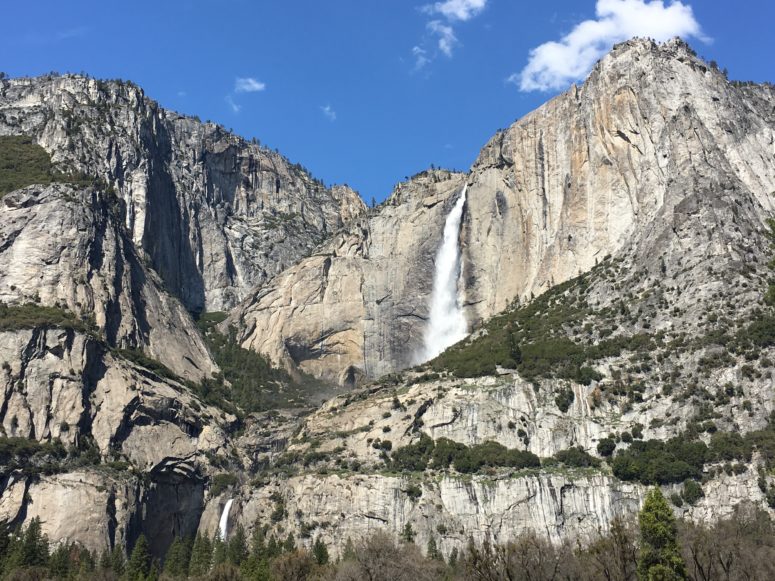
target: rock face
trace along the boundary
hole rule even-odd
[[[359,196],[347,187],[326,188],[303,169],[264,147],[246,142],[220,127],[162,109],[132,83],[105,82],[73,75],[0,81],[0,135],[26,134],[34,138],[66,173],[80,172],[103,178],[126,203],[126,225],[137,248],[145,252],[170,291],[191,311],[226,310],[245,297],[250,289],[297,261],[329,235],[366,210]]]
[[[503,310],[515,300],[525,300],[589,269],[606,256],[638,250],[637,267],[655,262],[663,251],[663,234],[679,223],[692,222],[696,211],[705,212],[704,200],[719,196],[726,207],[746,198],[749,224],[761,224],[775,202],[773,91],[769,86],[737,86],[694,56],[690,48],[679,40],[660,44],[638,39],[618,46],[597,65],[583,86],[573,88],[496,135],[482,151],[466,180],[469,185],[461,236],[464,276],[463,297],[471,326]],[[308,279],[300,286],[315,290],[326,262],[322,255],[274,279],[241,307],[244,344],[283,361],[291,360],[315,375],[343,379],[353,367],[372,378],[410,365],[422,331],[422,318],[407,326],[401,312],[426,317],[430,267],[449,206],[449,196],[439,211],[422,212],[407,221],[429,243],[418,246],[413,237],[403,234],[394,238],[397,223],[390,218],[403,211],[389,203],[368,221],[369,240],[394,240],[425,253],[399,263],[388,276],[400,285],[413,285],[400,310],[389,319],[379,317],[381,301],[396,294],[367,293],[344,318],[340,311],[324,309],[309,318],[295,317],[292,325],[282,323],[300,278]],[[377,281],[395,246],[370,244],[367,264],[380,265],[370,270],[337,271],[337,288],[384,288]],[[391,340],[379,342],[376,352],[364,341],[350,339],[337,343],[334,356],[319,340],[329,329],[346,330],[356,336],[376,325],[382,337],[400,337],[403,344],[390,348]],[[308,296],[295,299],[300,306],[321,301]],[[281,345],[285,343],[303,356],[289,357]],[[323,254],[334,253],[330,245]]]
[[[102,341],[72,329],[38,328],[0,333],[0,359],[6,362],[0,374],[0,413],[1,429],[5,435],[43,441],[60,440],[71,450],[95,448],[97,453],[88,460],[62,460],[62,466],[51,475],[36,476],[12,468],[0,470],[0,519],[16,524],[39,515],[44,530],[52,542],[77,541],[96,551],[131,542],[142,532],[157,540],[154,549],[160,556],[176,535],[194,534],[203,508],[208,456],[224,451],[228,439],[227,430],[236,418],[203,403],[183,385],[163,378],[110,352]],[[91,466],[102,459],[129,463],[124,467],[114,464]],[[74,516],[73,506],[84,508]],[[127,471],[133,465],[138,472]]]
[[[56,184],[42,188],[34,186],[8,194],[0,200],[0,302],[8,304],[37,303],[44,306],[58,306],[85,317],[91,317],[110,345],[121,348],[139,348],[186,379],[197,380],[209,376],[217,369],[188,313],[180,302],[167,293],[157,275],[145,266],[122,224],[121,202],[115,196],[93,188],[81,189]]]
[[[470,319],[484,319],[503,309],[516,298],[524,300],[593,267],[599,260],[641,240],[670,221],[687,194],[697,191],[700,178],[707,193],[727,189],[732,183],[754,197],[760,213],[773,211],[775,184],[772,88],[734,86],[718,70],[707,67],[680,39],[661,44],[638,39],[620,45],[598,63],[582,87],[574,87],[496,135],[482,151],[471,172],[464,236],[467,298],[471,304]]]
[[[374,475],[326,476],[302,476],[271,484],[257,492],[244,490],[232,506],[233,526],[240,523],[249,530],[256,521],[269,523],[279,495],[289,515],[303,515],[284,521],[285,531],[290,530],[302,545],[311,546],[313,539],[304,536],[324,539],[333,555],[341,555],[348,538],[355,542],[379,530],[386,530],[398,536],[408,523],[416,533],[415,543],[424,548],[432,536],[445,557],[455,549],[463,551],[472,537],[477,544],[485,541],[504,543],[528,532],[534,532],[558,544],[566,540],[587,542],[606,530],[614,517],[629,515],[636,511],[646,492],[645,487],[618,482],[610,477],[573,472],[500,479],[443,477],[420,484],[421,494],[413,499],[407,492],[413,482],[410,478]]]
[[[373,377],[415,364],[422,342],[424,325],[428,315],[428,300],[433,282],[433,260],[441,238],[441,230],[433,225],[444,222],[446,214],[460,194],[465,175],[437,170],[421,174],[400,186],[378,212],[353,224],[351,228],[336,235],[308,257],[262,286],[236,310],[223,325],[236,325],[242,330],[239,339],[243,346],[266,354],[274,361],[341,384],[355,384],[362,375]]]

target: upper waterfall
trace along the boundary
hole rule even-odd
[[[443,239],[436,256],[434,279],[430,305],[430,316],[425,332],[421,360],[425,361],[433,358],[450,346],[466,337],[468,333],[467,325],[460,300],[459,281],[461,274],[461,256],[459,242],[460,227],[467,189],[467,184],[446,219],[443,234]]]

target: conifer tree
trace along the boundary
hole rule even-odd
[[[435,560],[443,560],[442,556],[438,549],[435,538],[432,534],[428,540],[427,549],[427,558]]]
[[[239,566],[247,559],[248,555],[247,538],[243,527],[240,523],[233,533],[226,548],[226,560],[230,563],[236,566]]]
[[[120,546],[116,545],[112,550],[110,554],[110,569],[114,572],[116,576],[122,576],[126,570],[126,559],[124,551]]]
[[[226,562],[227,556],[227,546],[225,542],[221,539],[220,534],[216,534],[215,538],[213,539],[212,560],[212,566],[214,567],[221,564]]]
[[[184,539],[176,537],[168,550],[165,560],[164,567],[164,573],[175,578],[183,578],[187,577],[188,573],[189,564],[191,557],[192,544],[190,538]]]
[[[192,548],[188,574],[192,577],[200,577],[206,575],[209,571],[212,563],[213,551],[212,544],[208,535],[197,534]]]
[[[648,493],[639,517],[641,546],[637,569],[639,578],[644,581],[663,581],[682,580],[687,578],[685,565],[678,545],[676,521],[672,511],[659,488],[654,488]]]
[[[328,550],[325,544],[319,536],[315,541],[313,547],[313,554],[318,565],[326,565],[329,561],[329,555]]]
[[[42,534],[40,519],[35,516],[32,520],[25,531],[23,539],[23,547],[24,565],[29,567],[42,566],[46,566],[49,556],[49,545],[47,537]]]
[[[352,540],[349,536],[346,540],[345,546],[344,550],[342,554],[342,561],[348,561],[355,560],[356,556],[355,548]]]
[[[80,546],[78,550],[77,558],[78,562],[79,579],[88,579],[92,577],[96,567],[96,555],[84,547]]]
[[[284,542],[282,548],[283,552],[291,552],[295,550],[296,546],[295,539],[292,533],[289,533]]]
[[[457,568],[458,560],[458,551],[457,547],[454,547],[450,553],[448,560],[448,563],[449,567],[453,569],[453,570]]]
[[[111,553],[106,549],[101,553],[98,565],[101,570],[107,571],[111,569]]]
[[[67,579],[70,574],[71,563],[70,556],[72,547],[64,543],[62,543],[52,552],[49,558],[48,568],[49,574],[53,577],[61,579]]]
[[[145,581],[151,570],[151,566],[152,562],[148,542],[144,534],[141,534],[137,539],[126,568],[126,574],[128,581]]]
[[[270,560],[280,555],[282,551],[282,547],[278,543],[273,533],[269,538],[267,545],[266,557]]]
[[[409,543],[413,543],[416,535],[411,525],[411,523],[407,522],[403,530],[402,529],[401,537],[404,542]]]

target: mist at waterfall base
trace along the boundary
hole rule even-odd
[[[222,514],[219,521],[219,535],[221,540],[225,541],[227,537],[228,529],[229,512],[233,502],[233,499],[229,499],[225,504]]]
[[[421,362],[434,358],[448,347],[468,336],[467,325],[460,300],[459,281],[461,274],[461,254],[459,244],[460,225],[466,198],[467,184],[446,219],[441,246],[438,250],[435,263],[435,271],[430,306],[430,315],[425,331],[423,348],[419,358]]]

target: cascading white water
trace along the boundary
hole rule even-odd
[[[219,531],[220,539],[225,542],[227,537],[228,528],[229,512],[233,502],[233,498],[226,501],[219,523]]]
[[[467,325],[460,300],[458,285],[461,272],[461,258],[459,244],[460,225],[466,198],[467,184],[446,219],[443,234],[443,239],[436,256],[434,279],[430,305],[430,315],[424,337],[424,346],[421,359],[426,361],[440,354],[443,350],[466,337],[468,333]]]

